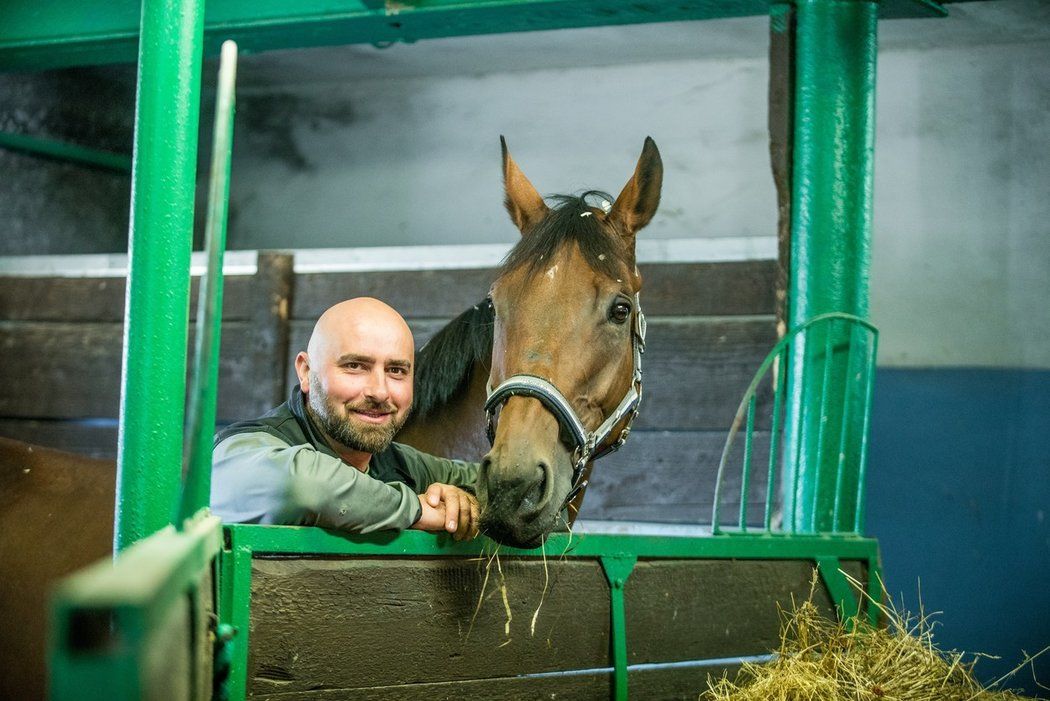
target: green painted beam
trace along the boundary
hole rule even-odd
[[[49,639],[50,699],[100,700],[144,698],[150,696],[144,686],[149,642],[177,604],[196,587],[221,550],[221,524],[219,519],[202,512],[180,533],[169,527],[129,547],[114,562],[107,558],[62,581],[53,594]]]
[[[51,139],[7,132],[0,132],[0,147],[21,152],[123,173],[131,173],[131,159],[128,155],[99,150]]]
[[[543,549],[523,550],[500,545],[500,555],[543,558],[545,552],[548,557],[598,557],[750,559],[811,559],[823,555],[845,559],[869,559],[878,555],[877,540],[852,536],[755,534],[714,536],[674,537],[629,535],[555,533],[549,537]],[[311,527],[235,525],[225,525],[231,549],[246,548],[256,553],[345,555],[350,556],[478,556],[493,550],[495,543],[483,536],[469,542],[457,542],[445,534],[432,534],[414,531],[373,533],[365,535],[340,533]]]
[[[867,317],[872,203],[878,3],[873,0],[796,0],[795,108],[792,189],[791,258],[788,298],[791,329],[832,311],[847,313],[863,319]],[[850,349],[852,328],[828,326],[822,335],[804,337],[793,346],[789,366],[785,427],[785,509],[792,531],[814,533],[845,530],[864,520],[856,516],[863,503],[836,506],[836,494],[857,494],[866,414],[853,398],[856,371]]]
[[[176,511],[182,475],[184,406],[186,391],[186,351],[188,340],[190,260],[194,217],[203,16],[203,0],[144,0],[142,7],[143,36],[138,70],[129,234],[129,269],[125,310],[114,545],[115,553],[170,524]],[[95,5],[85,5],[81,12],[94,12]]]
[[[247,3],[236,0],[211,0],[207,5],[205,21],[205,54],[216,55],[223,40],[236,40],[242,53],[307,47],[368,43],[407,42],[434,38],[542,30],[767,15],[770,10],[770,0],[649,0],[643,3],[636,0],[402,0],[385,3],[381,0],[263,0]],[[44,3],[33,0],[5,0],[0,11],[0,69],[41,69],[68,66],[131,62],[135,60],[139,23],[139,4],[128,0],[94,4],[71,0],[56,0]],[[932,0],[884,0],[879,3],[881,18],[936,17],[946,14],[941,4]]]

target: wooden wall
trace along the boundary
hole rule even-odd
[[[252,564],[248,691],[252,698],[326,701],[330,699],[512,699],[533,698],[610,699],[610,589],[599,562],[586,559],[551,560],[505,558],[486,575],[486,559],[367,559],[255,559]],[[686,663],[765,654],[779,647],[779,607],[787,610],[811,596],[813,562],[798,560],[642,560],[628,578],[624,594],[629,666]],[[706,687],[707,676],[736,671],[738,664],[724,662],[630,669],[630,699],[695,699]],[[824,586],[813,588],[813,602],[828,618],[836,615]],[[860,582],[867,581],[863,562],[843,561],[843,569]]]
[[[774,343],[774,261],[641,264],[644,281],[642,300],[649,322],[642,410],[626,448],[597,464],[581,518],[702,522],[708,521],[715,470],[736,407],[755,370]],[[100,457],[115,457],[125,288],[123,278],[0,277],[0,435]],[[294,274],[291,255],[261,254],[256,275],[227,277],[225,290],[218,415],[223,423],[256,416],[284,400],[292,375],[292,359],[305,345],[317,315],[336,301],[363,294],[380,297],[405,314],[420,346],[448,320],[484,297],[492,278],[491,269]],[[756,459],[761,464],[768,435],[768,397],[760,403]],[[749,499],[758,513],[765,486],[761,478],[754,481]],[[739,487],[729,484],[726,503],[736,503]]]

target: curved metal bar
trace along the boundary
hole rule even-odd
[[[730,453],[738,433],[744,425],[748,415],[748,409],[761,383],[771,366],[782,353],[787,358],[786,349],[790,347],[797,337],[816,325],[841,320],[855,327],[859,326],[869,331],[876,340],[879,329],[865,319],[843,312],[832,312],[817,316],[789,331],[771,350],[760,365],[743,396],[728,433],[719,464],[716,480],[711,519],[713,534],[723,533],[719,522],[721,496],[724,483],[723,476],[727,467]],[[773,468],[771,466],[770,473],[772,479]],[[787,368],[780,370],[786,374]],[[771,454],[771,461],[776,458]]]

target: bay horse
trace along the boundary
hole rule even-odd
[[[567,527],[578,512],[595,458],[622,446],[637,410],[641,392],[641,365],[645,328],[639,297],[642,281],[635,259],[635,235],[653,218],[659,203],[663,168],[656,142],[647,137],[634,172],[613,203],[603,192],[554,197],[557,206],[549,207],[512,158],[502,139],[505,208],[523,236],[499,268],[487,300],[464,313],[433,338],[420,353],[416,422],[403,431],[404,440],[424,450],[445,455],[459,445],[477,445],[477,422],[487,418],[491,447],[482,460],[477,490],[482,516],[482,531],[497,541],[520,547],[536,547],[560,524],[563,508],[568,507]]]
[[[522,236],[500,268],[487,299],[450,322],[418,354],[414,416],[396,439],[435,454],[475,459],[484,452],[477,491],[482,508],[482,531],[500,542],[521,547],[537,547],[548,533],[562,526],[562,513],[567,505],[570,525],[581,503],[593,459],[622,441],[636,412],[640,389],[640,353],[645,331],[638,300],[642,280],[635,263],[635,234],[650,221],[659,203],[662,167],[656,144],[648,137],[634,173],[613,203],[602,193],[554,197],[555,207],[548,207],[511,157],[503,141],[504,204]],[[43,698],[47,595],[54,581],[112,553],[116,464],[0,438],[0,609],[0,698]],[[490,424],[491,450],[485,438],[485,425]]]

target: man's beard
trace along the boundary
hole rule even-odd
[[[406,411],[399,419],[393,412],[397,411],[393,405],[368,401],[346,407],[348,414],[340,418],[337,407],[323,391],[316,375],[311,374],[308,401],[308,408],[312,417],[327,436],[349,449],[375,454],[386,450],[393,441],[394,437],[407,421],[410,411]],[[384,425],[359,424],[354,422],[350,412],[354,410],[361,411],[380,411],[391,412],[391,421]]]

